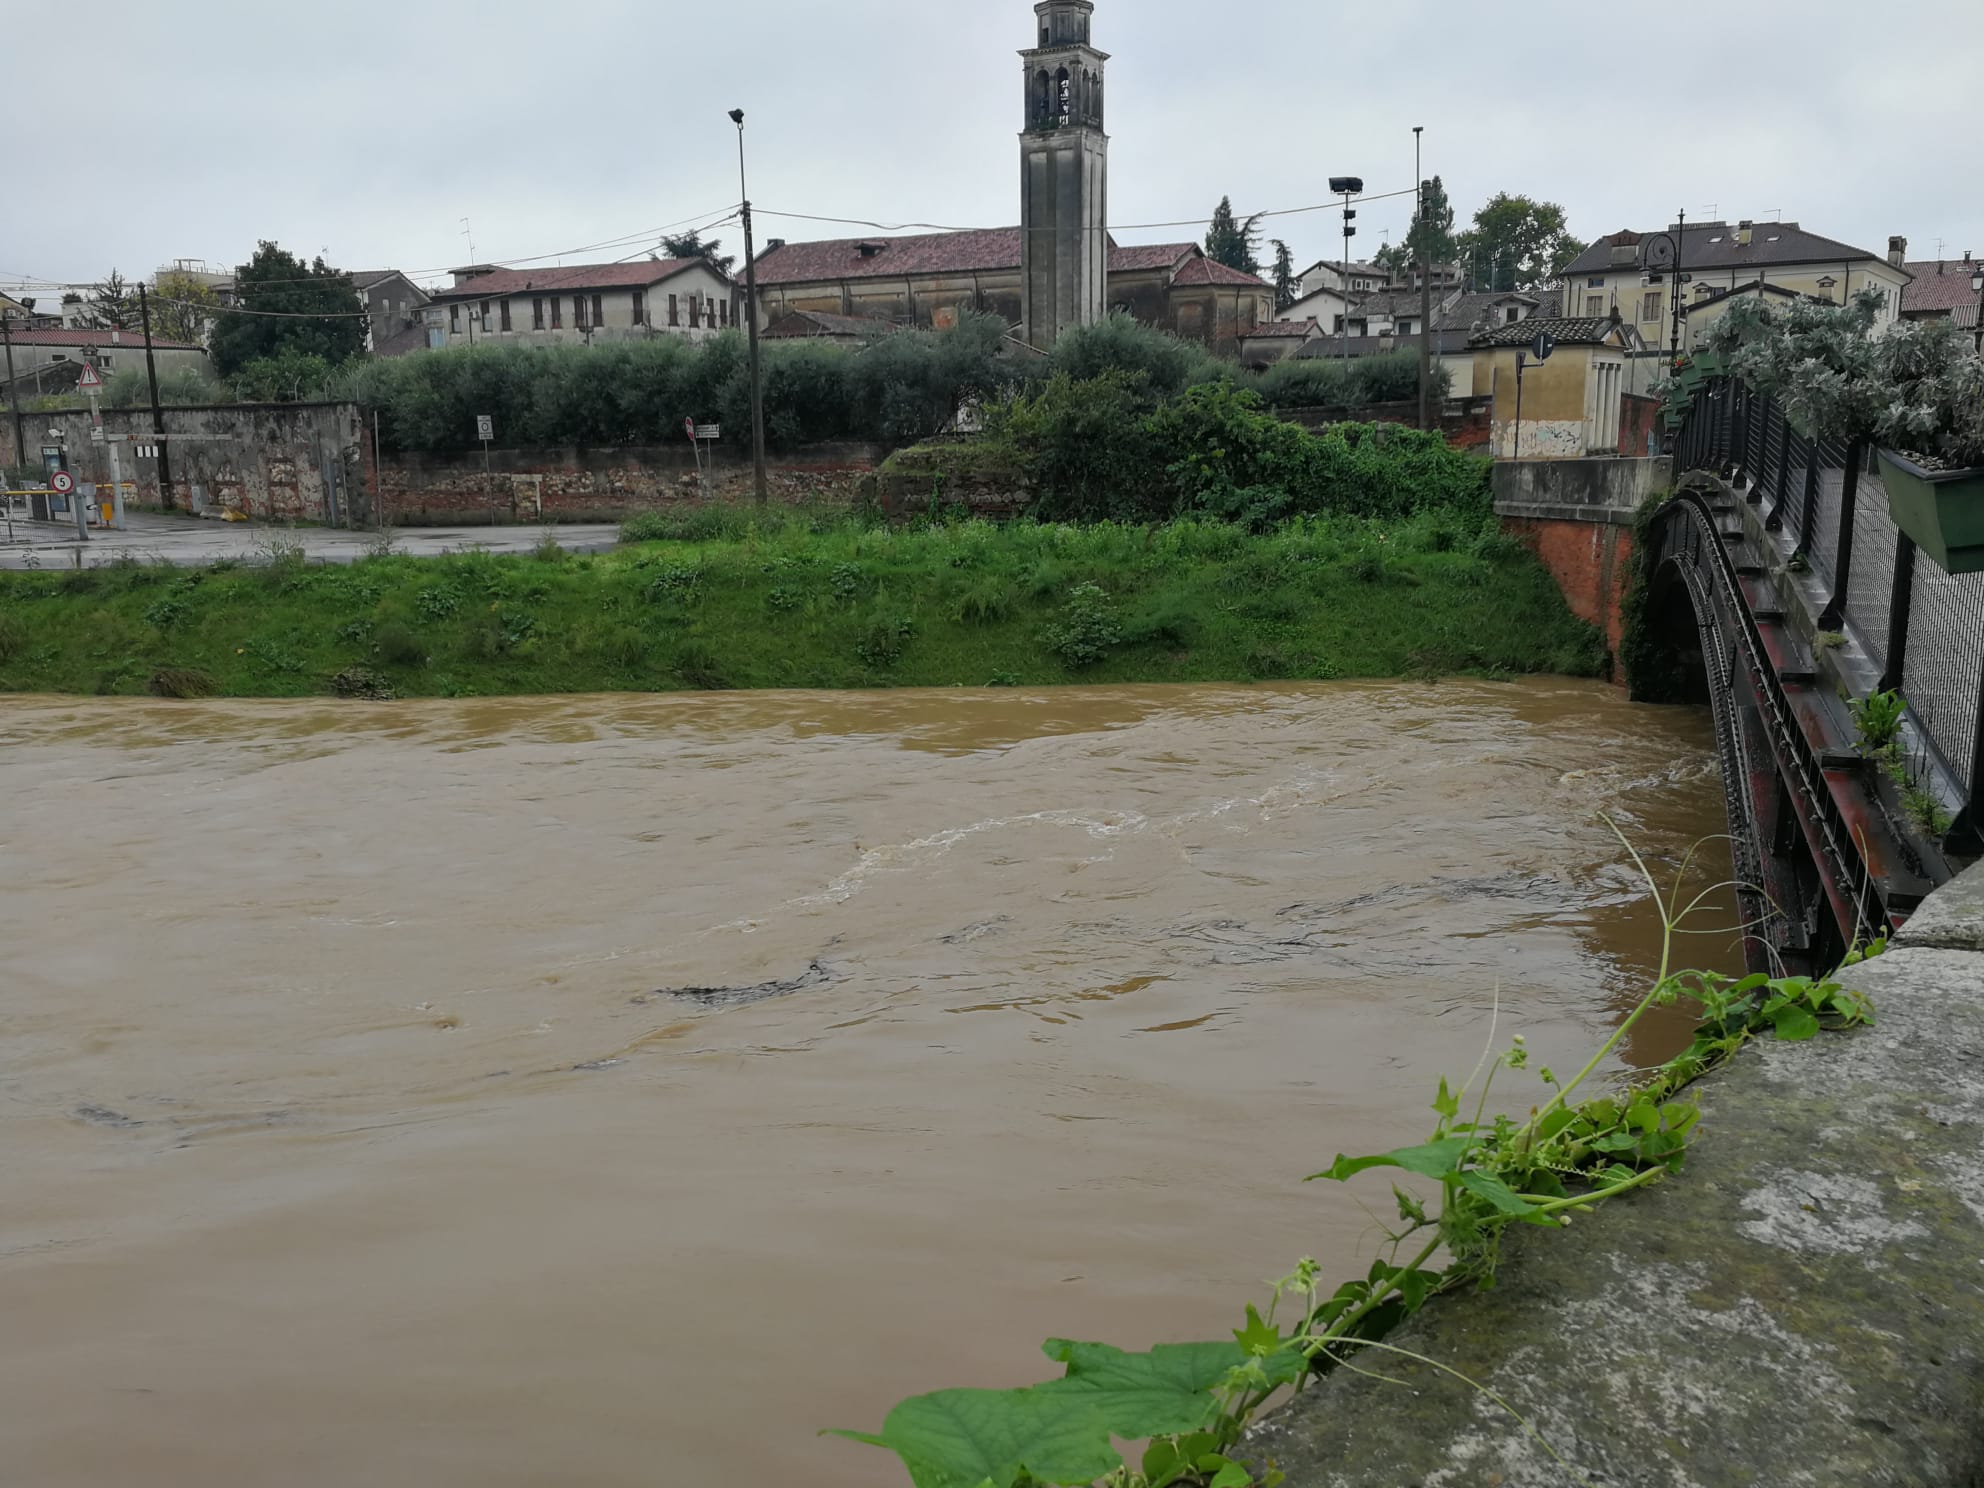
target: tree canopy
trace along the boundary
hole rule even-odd
[[[1285,241],[1277,239],[1272,244],[1274,250],[1272,279],[1275,289],[1277,313],[1287,309],[1299,296],[1291,248]]]
[[[1212,217],[1204,246],[1207,257],[1230,268],[1256,275],[1261,273],[1258,251],[1261,242],[1259,214],[1244,221],[1237,220],[1229,197],[1223,197]]]
[[[84,300],[78,320],[82,328],[98,330],[124,330],[138,327],[141,319],[139,304],[120,272],[113,268],[107,280],[96,286]]]
[[[1501,292],[1542,288],[1560,279],[1563,269],[1588,246],[1570,234],[1564,210],[1560,205],[1500,192],[1476,213],[1473,225],[1455,240],[1469,286]]]
[[[157,339],[202,343],[220,309],[219,299],[214,289],[200,279],[183,273],[167,271],[158,275],[152,288],[150,311],[153,334]]]
[[[308,266],[273,242],[263,241],[251,261],[236,272],[237,309],[219,315],[210,349],[219,372],[233,376],[254,362],[290,354],[318,357],[333,368],[360,356],[365,348],[365,310],[349,276],[328,266],[320,256]]]
[[[687,234],[663,237],[661,244],[663,250],[671,259],[702,258],[725,275],[730,275],[736,262],[736,254],[720,254],[721,242],[713,241],[706,244],[701,239],[699,231],[692,230]]]

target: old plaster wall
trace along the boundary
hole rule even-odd
[[[320,403],[166,408],[163,412],[173,489],[168,503],[160,484],[160,460],[141,456],[154,427],[149,409],[104,410],[103,427],[107,436],[127,436],[117,450],[128,503],[143,506],[168,505],[214,517],[229,509],[259,519],[363,524],[369,517],[366,447],[356,406]],[[82,481],[107,482],[111,476],[108,446],[91,440],[92,419],[86,410],[33,415],[27,422],[27,460],[14,458],[12,420],[0,418],[0,463],[42,464],[41,449],[59,445],[66,453],[67,468]]]
[[[1522,539],[1551,572],[1573,613],[1603,630],[1611,653],[1618,654],[1624,635],[1623,602],[1630,578],[1634,520],[1642,504],[1670,482],[1670,465],[1666,460],[1593,458],[1583,460],[1497,461],[1491,476],[1496,510],[1506,531]]]

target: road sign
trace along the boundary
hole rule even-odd
[[[1547,331],[1539,331],[1532,345],[1533,358],[1539,363],[1547,361],[1553,353],[1556,345],[1554,338]]]
[[[700,440],[721,440],[721,424],[700,424],[694,426],[694,437]]]
[[[104,384],[94,365],[85,362],[78,384],[79,390],[87,394],[100,393]]]
[[[685,418],[684,423],[685,434],[693,441],[698,437],[697,432],[697,426],[693,418]]]
[[[57,471],[50,478],[50,487],[54,494],[66,496],[72,493],[74,489],[74,479],[67,471]]]
[[[494,436],[493,417],[486,415],[477,416],[478,439],[485,443],[493,442]]]

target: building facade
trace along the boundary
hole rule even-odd
[[[1645,345],[1633,327],[1610,317],[1537,317],[1475,334],[1471,343],[1474,354],[1473,393],[1493,397],[1491,444],[1496,458],[1547,459],[1575,458],[1618,453],[1624,400],[1630,391],[1630,360]],[[1547,361],[1536,363],[1530,349],[1538,334],[1550,335],[1556,347]]]
[[[696,342],[712,339],[734,325],[739,304],[732,278],[703,257],[560,268],[507,269],[473,266],[454,271],[454,285],[435,293],[423,312],[426,326],[444,346],[472,345],[487,341],[534,345],[585,344],[668,335]]]
[[[1886,299],[1877,330],[1897,320],[1911,275],[1904,266],[1906,240],[1894,239],[1887,258],[1804,230],[1795,222],[1714,221],[1669,228],[1650,235],[1628,230],[1600,239],[1568,266],[1563,275],[1564,315],[1587,319],[1618,314],[1652,348],[1668,348],[1677,324],[1673,273],[1675,241],[1680,242],[1681,316],[1690,337],[1702,337],[1720,316],[1711,309],[1748,285],[1757,284],[1842,304],[1865,288],[1878,289]],[[1711,307],[1702,313],[1690,313],[1698,304]]]
[[[368,351],[375,356],[396,356],[433,346],[436,340],[426,324],[425,309],[431,297],[403,273],[396,270],[353,271],[350,278],[368,314]]]

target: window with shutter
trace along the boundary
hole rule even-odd
[[[637,288],[633,293],[633,315],[634,323],[638,326],[645,325],[647,320],[646,299],[646,291]]]
[[[562,304],[562,298],[553,295],[549,300],[550,327],[554,330],[563,329]]]
[[[602,327],[604,323],[603,306],[603,296],[595,293],[592,297],[592,323],[595,328]]]
[[[504,333],[512,332],[512,302],[506,299],[500,302],[500,328]]]
[[[541,331],[545,328],[545,308],[542,296],[533,298],[533,329]]]
[[[681,323],[679,305],[679,298],[677,294],[671,293],[668,297],[668,312],[667,323],[672,327],[679,327]]]

